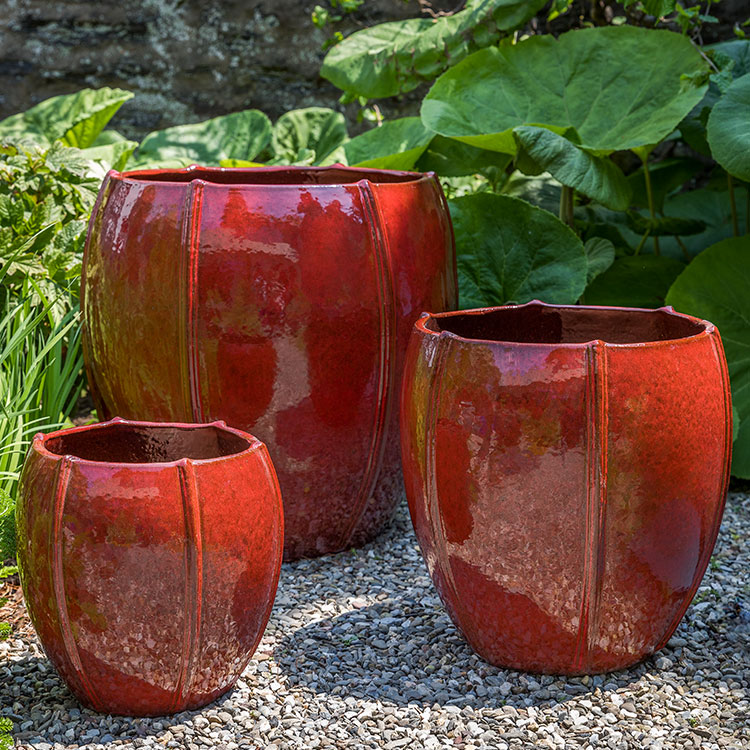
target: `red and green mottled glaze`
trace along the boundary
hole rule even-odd
[[[376,535],[391,515],[402,491],[398,444],[398,392],[405,350],[413,323],[423,310],[454,310],[457,299],[453,234],[442,191],[434,175],[334,167],[327,168],[189,169],[110,174],[104,184],[90,226],[84,262],[83,299],[86,367],[101,414],[156,420],[203,421],[219,418],[264,440],[274,460],[284,499],[286,528],[285,558],[315,556],[362,544]]]
[[[715,542],[726,496],[731,450],[731,402],[726,365],[719,333],[712,324],[672,312],[532,304],[423,316],[416,324],[408,350],[403,385],[401,417],[404,475],[412,519],[429,571],[452,618],[476,652],[493,664],[536,672],[567,674],[597,673],[625,668],[661,648],[673,633],[700,583]]]
[[[103,714],[160,715],[198,708],[232,688],[258,644],[269,617],[279,577],[283,546],[283,512],[277,480],[265,446],[253,437],[223,425],[151,424],[119,420],[35,436],[24,467],[17,510],[18,561],[28,613],[49,659],[81,702]]]

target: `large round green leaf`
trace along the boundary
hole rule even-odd
[[[728,363],[734,404],[740,416],[739,432],[733,448],[732,474],[750,479],[750,292],[750,236],[724,240],[708,248],[691,263],[674,282],[667,296],[667,302],[677,310],[709,320],[717,326],[721,335]]]
[[[680,236],[681,245],[670,237],[664,237],[660,240],[662,253],[680,259],[694,256],[720,241],[733,235],[730,198],[727,190],[715,190],[702,188],[695,190],[681,193],[667,198],[664,204],[664,211],[666,215],[691,220],[698,218],[706,225],[705,230],[698,234]],[[747,232],[745,207],[748,199],[747,190],[744,186],[735,185],[734,189],[739,231],[741,235]]]
[[[609,239],[598,237],[593,237],[585,242],[584,249],[587,260],[587,284],[589,284],[598,276],[610,268],[615,259],[615,248],[613,244]]]
[[[456,238],[459,279],[459,305],[463,308],[497,305],[512,302],[523,303],[535,298],[552,303],[564,304],[577,302],[586,284],[588,265],[582,242],[571,230],[552,214],[515,198],[487,193],[478,193],[449,201]]]
[[[25,112],[7,118],[0,123],[0,135],[18,136],[28,135],[46,146],[55,140],[61,140],[65,145],[80,148],[92,146],[102,130],[124,102],[132,98],[133,93],[123,90],[104,87],[99,89],[84,89],[73,94],[56,96],[45,100]]]
[[[473,51],[495,42],[504,30],[511,30],[526,23],[545,4],[545,0],[468,0],[465,9],[456,13],[436,18],[417,18],[381,24],[356,32],[332,48],[323,62],[320,74],[339,88],[351,94],[373,98],[387,97],[411,90],[424,81],[429,81]]]
[[[410,170],[426,150],[434,135],[430,130],[426,129],[418,117],[407,117],[384,122],[380,127],[374,128],[348,141],[343,148],[349,165],[383,169]]]
[[[288,111],[280,117],[273,126],[272,143],[275,163],[293,163],[299,160],[305,151],[314,151],[314,163],[319,164],[325,161],[349,138],[344,117],[341,113],[328,108],[316,107]]]
[[[707,136],[713,157],[727,172],[744,180],[750,180],[750,74],[746,74],[733,82],[713,108],[708,119]]]
[[[710,111],[720,98],[722,93],[719,83],[725,84],[727,78],[736,79],[750,72],[750,39],[733,39],[706,46],[702,49],[719,62],[729,63],[731,68],[728,72],[728,76],[724,72],[712,75],[708,90],[703,98],[680,124],[679,128],[683,139],[696,151],[710,157],[710,151],[706,138],[706,124]]]
[[[441,176],[448,177],[465,176],[479,173],[488,174],[503,172],[511,161],[511,156],[497,152],[478,149],[455,140],[436,135],[432,139],[426,150],[415,166],[421,172],[433,171]]]
[[[213,118],[203,122],[173,127],[151,133],[145,137],[138,150],[133,166],[186,165],[193,163],[218,166],[221,161],[231,159],[252,160],[270,143],[272,132],[271,123],[267,116],[258,110],[251,109]]]
[[[667,293],[672,283],[685,268],[685,264],[672,258],[644,254],[636,256],[626,256],[618,258],[608,269],[595,278],[586,290],[584,298],[586,304],[649,308],[656,308],[664,305]]]
[[[514,135],[526,154],[544,171],[548,172],[563,185],[574,188],[588,197],[614,210],[623,210],[629,208],[632,191],[627,179],[617,165],[606,156],[596,156],[582,149],[563,136],[541,127],[519,126],[513,130]]]
[[[624,26],[578,30],[562,34],[558,39],[544,35],[533,36],[517,44],[479,50],[446,72],[437,80],[422,104],[422,118],[427,126],[439,133],[481,147],[514,154],[517,148],[511,129],[523,125],[541,125],[562,133],[574,128],[582,147],[604,153],[657,143],[669,134],[705,93],[708,68],[696,47],[687,38],[673,32]]]

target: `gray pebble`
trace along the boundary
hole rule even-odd
[[[524,674],[492,667],[473,654],[444,611],[426,571],[404,505],[390,530],[363,550],[284,565],[272,617],[257,652],[234,689],[213,706],[156,719],[103,716],[79,707],[53,672],[34,636],[0,642],[0,713],[15,721],[16,747],[25,750],[104,750],[140,748],[191,750],[384,749],[445,750],[512,750],[528,747],[593,750],[706,748],[710,750],[750,749],[747,643],[750,638],[750,595],[747,585],[750,561],[750,498],[736,492],[729,499],[714,557],[719,563],[708,570],[693,604],[665,649],[648,661],[622,672],[588,678],[563,678]]]

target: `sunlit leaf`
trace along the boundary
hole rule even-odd
[[[384,122],[381,126],[372,129],[350,140],[343,146],[348,164],[365,167],[398,170],[411,170],[426,149],[435,134],[425,128],[419,117],[408,117]]]
[[[238,159],[252,161],[271,141],[272,128],[269,118],[258,110],[251,109],[217,117],[203,122],[173,127],[151,133],[144,138],[131,165],[136,167],[157,166],[184,166],[195,163],[207,166],[218,166],[223,159]]]
[[[380,24],[354,33],[332,48],[323,62],[320,74],[339,88],[354,95],[375,98],[385,97],[412,90],[422,82],[432,80],[450,65],[454,65],[473,51],[496,42],[504,32],[522,26],[545,5],[545,0],[469,0],[465,9],[454,14],[435,18],[417,18]]]
[[[456,238],[459,279],[459,306],[463,308],[497,305],[512,301],[522,303],[534,299],[563,304],[576,302],[585,288],[588,264],[581,240],[554,215],[515,198],[487,193],[479,193],[449,201]]]
[[[665,138],[705,94],[709,67],[689,39],[669,31],[623,26],[575,30],[555,37],[537,34],[515,45],[506,44],[476,52],[440,76],[421,105],[424,124],[440,134],[477,146],[513,154],[517,149],[512,129],[524,125],[542,126],[562,132],[574,128],[582,147],[600,153],[651,145]]]

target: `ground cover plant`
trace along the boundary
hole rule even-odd
[[[586,26],[556,35],[537,33],[544,24],[564,17],[574,4],[568,1],[470,0],[456,13],[384,24],[354,33],[330,48],[320,72],[343,91],[343,101],[358,101],[377,125],[351,138],[342,112],[320,106],[290,111],[273,122],[261,111],[250,109],[151,133],[137,144],[107,126],[131,93],[117,89],[88,90],[49,99],[0,123],[0,558],[13,554],[13,506],[18,473],[32,434],[67,422],[85,386],[81,365],[78,279],[86,225],[100,181],[108,169],[178,167],[194,163],[230,167],[276,164],[324,165],[333,163],[438,172],[447,193],[457,239],[461,307],[541,301],[654,307],[667,304],[715,322],[722,333],[730,368],[736,417],[733,474],[750,479],[750,237],[750,120],[750,42],[740,27],[738,38],[701,46],[701,28],[712,21],[716,2],[686,7],[670,0],[626,2],[623,14],[568,24]],[[425,91],[419,115],[389,120],[370,107],[372,100],[419,88]]]

